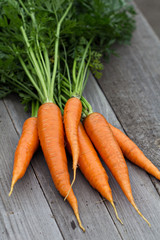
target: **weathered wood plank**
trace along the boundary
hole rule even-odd
[[[90,239],[95,240],[97,239],[102,240],[109,234],[111,240],[112,239],[117,240],[121,238],[113,221],[106,207],[98,193],[92,189],[82,175],[78,169],[77,174],[76,182],[73,188],[76,195],[78,199],[80,215],[83,223],[86,228],[86,233],[84,234],[79,228],[75,217],[71,208],[67,202],[65,202],[55,188],[48,169],[44,159],[41,151],[38,151],[35,157],[31,162],[43,192],[46,198],[58,225],[65,239],[69,240],[73,239],[80,240],[86,240]],[[21,129],[24,121],[29,115],[25,113],[17,98],[11,97],[5,100],[5,103],[16,129],[19,135],[21,133]],[[70,160],[69,164],[69,168],[71,175],[72,180],[72,166]],[[119,221],[114,219],[118,225],[120,225]],[[107,201],[106,204],[108,206],[110,205]],[[113,209],[109,210],[113,212]]]
[[[109,173],[110,179],[110,183],[113,190],[113,193],[117,208],[120,216],[123,220],[125,225],[122,227],[116,220],[113,211],[112,207],[107,203],[107,207],[109,210],[111,215],[114,220],[119,232],[120,232],[123,239],[136,239],[137,235],[142,239],[152,239],[160,236],[156,226],[155,222],[158,223],[157,219],[158,219],[160,213],[159,210],[159,197],[148,176],[148,175],[141,170],[131,164],[127,163],[130,171],[131,182],[133,189],[133,193],[135,197],[136,202],[140,209],[151,222],[153,227],[150,229],[134,210],[123,195],[123,194],[111,175]],[[80,204],[80,209],[82,213],[84,208],[85,209],[82,215],[85,219],[89,216],[95,217],[95,222],[92,227],[96,226],[97,215],[100,215],[101,219],[97,222],[101,225],[98,228],[102,227],[102,231],[106,230],[106,221],[103,226],[104,221],[104,217],[101,211],[102,205],[98,204],[98,212],[96,208],[95,209],[97,199],[95,198],[93,199],[93,192],[95,193],[83,179],[85,185],[79,178],[80,173],[78,173],[77,180],[75,187],[75,192],[76,190],[78,196],[81,189],[81,195],[84,194],[81,199],[79,196]],[[88,85],[87,83],[86,90],[88,98],[92,103],[93,107],[104,114],[110,122],[118,124],[117,120],[113,112],[95,81],[92,77]],[[39,168],[39,160],[34,167],[35,170],[38,177],[42,183],[42,187],[49,185],[47,189],[43,190],[49,201],[50,205],[53,204],[52,210],[56,219],[60,220],[63,216],[58,216],[56,212],[58,207],[59,214],[62,206],[65,210],[66,205],[63,206],[63,201],[61,202],[62,199],[58,195],[54,198],[58,200],[56,204],[51,203],[51,199],[53,199],[53,189],[54,187],[48,171],[48,178],[46,179],[45,177],[47,169],[45,169],[45,165]],[[87,232],[92,235],[92,239],[97,239],[97,238],[101,231],[97,229],[97,235],[93,236],[92,233],[95,233],[93,228],[90,233],[90,227],[88,223],[89,230],[88,228]],[[14,103],[13,99],[7,101],[10,113],[14,110],[11,108],[15,105],[17,109],[18,104],[11,105]],[[86,208],[85,204],[89,204],[90,209],[86,213]],[[88,190],[90,196],[90,200],[85,197]],[[152,207],[149,205],[148,207],[148,202],[151,202],[151,191],[152,193]],[[81,239],[81,233],[76,235],[76,239]],[[67,205],[67,209],[63,213],[64,216],[69,209]],[[61,224],[63,230],[65,229],[65,225]],[[72,212],[70,212],[68,216],[72,216]],[[153,206],[157,206],[157,208],[152,209]],[[109,232],[105,232],[105,234],[109,234]],[[72,235],[70,235],[70,239],[72,239]],[[34,166],[34,159],[32,163]],[[145,212],[147,208],[148,213]],[[89,237],[85,235],[86,239]],[[157,217],[154,216],[158,213]],[[42,176],[42,170],[44,175]],[[94,215],[93,211],[94,208]]]
[[[159,223],[160,217],[160,198],[149,177],[145,172],[131,163],[127,162],[128,167],[129,171],[133,195],[136,203],[140,210],[144,215],[151,223],[151,228],[146,224],[133,208],[125,197],[120,188],[116,182],[111,175],[109,171],[107,171],[109,176],[109,181],[111,188],[113,192],[113,195],[120,218],[124,221],[124,226],[118,225],[118,229],[123,239],[139,239],[143,240],[148,239],[159,239],[160,237]],[[122,128],[115,115],[113,111],[95,80],[91,77],[85,89],[85,94],[90,103],[92,104],[93,110],[101,113],[105,116],[108,121],[116,126],[122,130]],[[106,206],[108,207],[113,218],[115,218],[111,206]],[[115,221],[116,225],[118,223]]]
[[[160,155],[160,107],[160,41],[151,28],[143,16],[139,12],[136,18],[137,22],[137,28],[133,36],[131,46],[122,46],[117,48],[120,58],[111,57],[110,64],[105,64],[103,75],[103,77],[98,81],[112,107],[113,108],[125,131],[128,135],[144,152],[149,159],[160,169],[160,163],[159,159]],[[158,181],[153,178],[152,179],[160,195],[160,185]]]
[[[149,1],[151,0],[134,0],[141,11],[144,15],[147,20],[151,25],[154,30],[159,37],[160,37],[160,30],[159,26],[160,16],[159,11],[160,13],[160,1],[155,0]]]
[[[63,239],[63,238],[52,215],[52,213],[41,190],[32,168],[30,166],[24,178],[20,181],[16,185],[12,195],[9,199],[8,194],[11,181],[12,170],[13,168],[13,158],[16,145],[18,141],[18,137],[16,132],[9,117],[5,107],[2,101],[0,101],[0,239],[8,240],[10,239],[14,240],[47,239],[52,239],[59,240]]]
[[[93,191],[78,171],[77,180],[74,189],[79,201],[80,213],[87,231],[84,235],[79,229],[70,207],[64,202],[55,189],[46,165],[39,151],[37,157],[33,159],[32,164],[34,170],[54,216],[66,240],[67,239],[104,239],[107,235],[111,239],[160,239],[160,233],[159,229],[160,209],[159,196],[150,179],[146,173],[132,164],[128,163],[133,194],[136,202],[139,208],[152,224],[151,228],[140,218],[126,199],[109,172],[110,182],[119,215],[124,223],[123,227],[116,220],[111,206],[106,201],[105,203],[116,226],[114,226],[103,203],[95,203],[101,199],[95,191]],[[136,39],[134,36],[134,48],[130,47],[120,48],[120,53],[124,53],[125,61],[112,58],[112,64],[105,67],[107,70],[106,79],[110,78],[110,84],[103,81],[103,86],[108,87],[107,94],[108,99],[113,106],[116,113],[126,132],[137,142],[142,140],[141,147],[145,142],[145,137],[143,133],[137,135],[136,124],[132,129],[133,120],[139,118],[138,127],[143,127],[143,121],[147,121],[146,126],[148,127],[147,136],[153,131],[150,130],[154,120],[156,120],[156,125],[153,130],[159,130],[158,117],[160,116],[155,113],[158,105],[144,109],[150,110],[149,113],[144,112],[141,117],[140,111],[151,103],[156,103],[150,99],[155,94],[158,98],[158,90],[151,86],[151,94],[146,88],[146,83],[141,82],[139,83],[135,77],[139,77],[137,73],[139,65],[142,69],[147,82],[149,82],[149,76],[152,76],[152,79],[155,83],[155,78],[153,70],[154,66],[151,62],[149,66],[147,65],[146,58],[149,64],[149,56],[147,55],[146,40],[148,43],[148,35],[151,31],[145,33],[140,29]],[[111,108],[94,80],[92,78],[86,88],[88,98],[92,103],[94,110],[98,111],[104,114],[110,122],[120,127],[120,126]],[[24,114],[22,108],[15,98],[5,101],[18,133],[20,133],[23,122],[27,115]],[[148,28],[147,23],[139,16],[137,16],[138,21],[137,25],[141,27]],[[128,104],[129,98],[125,95],[126,91],[129,96],[134,95],[130,99],[133,104],[132,109],[126,109],[132,105]],[[135,92],[127,88],[120,88],[120,84],[134,87]],[[152,41],[159,46],[158,40],[155,36]],[[140,104],[137,100],[137,94],[141,96]],[[139,63],[138,56],[138,51],[140,53],[141,65]],[[135,83],[128,82],[127,77]],[[150,56],[154,57],[153,51],[151,51]],[[124,105],[125,110],[118,108]],[[141,51],[142,46],[146,52]],[[151,95],[146,98],[146,93]],[[146,153],[148,153],[148,148],[145,148]],[[123,61],[122,65],[117,61]],[[116,93],[118,97],[111,95]],[[123,77],[125,80],[125,84],[123,84]],[[140,74],[139,80],[143,76]],[[138,105],[138,115],[137,112],[137,103]],[[143,35],[143,41],[140,39]],[[145,54],[145,60],[142,58]],[[128,63],[131,58],[131,64]],[[124,49],[128,49],[129,53]],[[116,99],[115,103],[112,99]],[[124,104],[122,100],[126,100]],[[160,77],[158,72],[157,77]],[[20,187],[17,184],[17,189]],[[140,44],[141,47],[136,46]],[[158,88],[158,81],[156,85]],[[109,87],[111,83],[112,88]],[[128,119],[132,116],[130,121]],[[157,61],[156,69],[158,66]],[[114,87],[116,85],[116,91]],[[141,97],[145,96],[145,99]],[[68,224],[70,221],[71,225]],[[143,34],[141,35],[141,30]],[[119,77],[121,84],[119,82]],[[133,116],[132,111],[134,111]],[[151,35],[150,40],[151,43]]]

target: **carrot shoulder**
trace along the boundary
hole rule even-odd
[[[113,133],[113,134],[117,141],[125,157],[132,162],[146,171],[150,174],[157,178],[159,181],[160,179],[160,171],[154,165],[144,154],[132,140],[121,131],[115,127],[110,124],[109,125],[110,127]]]
[[[119,184],[125,195],[129,201],[136,210],[145,221],[150,225],[150,224],[145,217],[141,214],[134,201],[131,188],[129,177],[128,169],[124,158],[121,150],[118,144],[113,135],[108,123],[105,118],[101,114],[97,113],[91,113],[84,121],[84,125],[87,133],[90,138],[104,161]]]
[[[57,105],[53,103],[45,103],[39,108],[38,115],[38,132],[42,149],[51,175],[56,188],[64,198],[66,196],[71,186],[70,183],[70,178],[68,170],[67,161],[64,144],[64,134],[62,118],[61,112]],[[85,230],[81,223],[78,210],[78,205],[77,200],[74,194],[72,188],[67,199],[72,208],[74,212],[80,227],[84,232]]]
[[[13,170],[13,174],[9,196],[12,194],[13,188],[15,184],[18,180],[19,179],[23,177],[26,171],[31,160],[33,155],[37,149],[39,145],[39,141],[37,127],[37,118],[35,117],[29,117],[24,123],[21,136],[16,149],[15,153]]]
[[[78,98],[74,97],[71,97],[67,102],[64,109],[64,124],[66,137],[68,142],[69,142],[71,149],[73,160],[73,174],[74,172],[73,180],[71,185],[73,185],[74,182],[76,177],[76,170],[79,156],[79,152],[78,133],[78,127],[81,117],[82,110],[82,106],[81,102]]]

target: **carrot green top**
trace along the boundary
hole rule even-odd
[[[30,0],[21,1],[23,0],[4,1],[2,0],[1,5],[1,11],[2,21],[0,25],[2,32],[0,35],[1,43],[0,49],[3,54],[5,69],[1,61],[0,64],[2,66],[4,79],[25,93],[32,99],[39,100],[42,104],[48,102],[54,102],[54,87],[57,71],[61,27],[64,20],[72,6],[72,1],[61,0],[60,2],[47,0],[44,4],[43,0],[38,1]],[[9,67],[7,70],[7,62]],[[63,8],[61,5],[63,2]]]
[[[55,85],[60,93],[60,87],[61,77],[65,83],[65,78],[69,79],[70,89],[69,87],[70,95],[80,98],[89,74],[88,67],[93,69],[93,73],[97,74],[96,68],[98,56],[105,52],[108,56],[113,53],[112,46],[115,42],[123,43],[127,43],[131,38],[132,33],[135,27],[135,22],[133,18],[135,13],[133,7],[127,4],[127,0],[122,1],[118,0],[111,1],[101,0],[97,1],[93,0],[88,1],[84,0],[27,0],[0,0],[0,72],[1,76],[0,81],[0,97],[5,95],[9,92],[8,88],[1,87],[1,84],[8,83],[14,85],[16,92],[19,88],[26,105],[34,99],[42,103],[57,101],[55,94]],[[57,79],[57,85],[54,83]]]

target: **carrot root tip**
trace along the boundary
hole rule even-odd
[[[9,192],[8,196],[10,197],[13,191],[14,184],[11,184],[10,192]]]
[[[111,205],[112,205],[115,212],[116,217],[123,226],[123,223],[121,219],[120,219],[118,215],[117,210],[113,201],[111,201]]]
[[[79,226],[83,231],[84,233],[85,231],[85,229],[82,225],[79,215],[79,213],[75,213],[75,215],[77,219]]]
[[[150,228],[151,226],[151,224],[149,222],[142,214],[139,210],[135,203],[133,202],[131,203],[133,207],[134,207],[137,212],[144,220],[149,226]]]
[[[74,174],[72,182],[68,192],[65,198],[64,197],[64,202],[66,200],[69,195],[69,194],[74,183],[76,178],[76,169],[74,169]]]
[[[85,232],[85,228],[81,225],[79,225],[80,227],[83,231],[84,232]]]

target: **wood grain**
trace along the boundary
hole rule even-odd
[[[39,185],[32,168],[30,167],[25,175],[22,180],[19,180],[14,189],[12,196],[8,197],[10,187],[13,165],[13,161],[15,148],[18,141],[18,137],[8,114],[4,105],[2,101],[0,101],[0,239],[3,240],[10,239],[14,240],[49,239],[61,240],[63,238],[57,226],[56,222],[54,218],[52,218],[52,213],[42,192]]]
[[[103,239],[105,234],[110,234],[111,238],[118,239],[118,236],[123,239],[137,239],[138,236],[141,239],[154,239],[154,237],[160,238],[160,233],[158,230],[158,219],[160,219],[160,207],[159,196],[150,179],[146,173],[130,163],[128,163],[133,194],[136,202],[139,208],[152,224],[151,228],[145,223],[135,211],[124,196],[118,185],[113,178],[105,166],[110,178],[110,183],[119,215],[124,222],[124,226],[121,226],[116,219],[112,208],[108,202],[105,202],[107,208],[115,224],[116,228],[110,228],[110,221],[106,215],[106,210],[103,203],[99,202],[101,198],[97,194],[82,177],[78,170],[77,180],[74,189],[79,200],[80,213],[84,224],[87,228],[87,232],[83,235],[76,226],[77,224],[72,212],[68,205],[66,205],[55,189],[46,165],[42,158],[41,152],[39,152],[37,160],[33,159],[32,164],[37,177],[43,191],[61,230],[63,233],[65,239],[76,239],[96,239],[98,238]],[[85,93],[86,93],[88,100],[92,102],[93,109],[98,111],[104,114],[108,121],[117,126],[121,127],[115,115],[103,94],[97,84],[95,80],[91,77],[86,87]],[[17,99],[12,98],[5,101],[6,104],[11,116],[17,116],[17,114],[14,115],[15,110],[14,106],[19,109],[18,112],[23,112],[22,106],[18,104]],[[14,118],[13,120],[18,132],[18,123]],[[70,221],[70,225],[68,225],[68,221]],[[74,230],[70,227],[75,227]],[[70,165],[70,172],[71,168],[71,162]]]
[[[103,77],[97,81],[112,107],[123,128],[128,135],[144,152],[147,157],[160,169],[160,107],[159,109],[160,103],[160,41],[145,19],[139,11],[136,18],[137,22],[137,28],[135,32],[130,46],[118,46],[117,49],[120,58],[112,57],[109,64],[104,62],[104,68]],[[153,178],[152,179],[160,195],[160,185],[158,181]]]
[[[143,240],[148,239],[148,240],[160,238],[159,222],[160,216],[160,199],[159,195],[151,181],[147,173],[142,170],[138,167],[127,161],[127,162],[133,195],[136,203],[142,213],[149,220],[151,224],[151,229],[137,213],[125,197],[120,188],[114,179],[105,165],[104,166],[109,176],[109,182],[112,190],[115,203],[120,217],[125,224],[122,226],[116,224],[121,235],[123,239],[139,239]],[[123,130],[116,116],[106,98],[103,94],[96,81],[91,77],[89,82],[87,84],[85,91],[85,95],[91,104],[92,103],[93,110],[102,113],[110,123]],[[111,206],[107,206],[113,219],[115,218]]]

